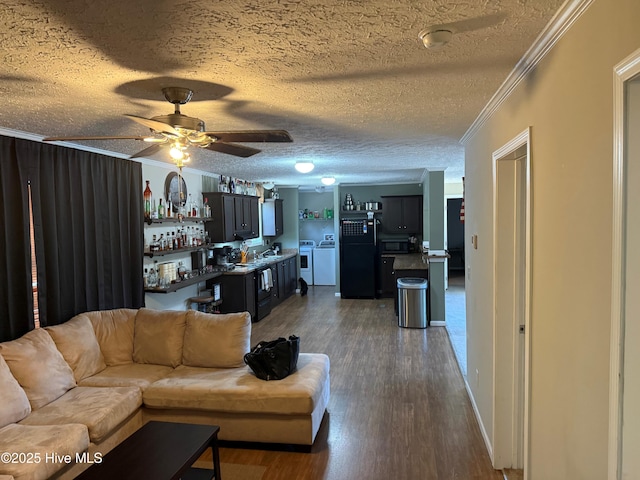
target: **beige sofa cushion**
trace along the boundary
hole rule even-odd
[[[264,381],[259,379],[246,367],[230,369],[216,369],[180,366],[169,376],[152,384],[143,393],[144,407],[170,409],[188,409],[204,411],[292,415],[301,414],[311,414],[318,403],[322,402],[324,387],[329,375],[329,357],[323,354],[310,354],[300,353],[296,372],[279,381]]]
[[[54,341],[58,349],[73,371],[76,382],[95,374],[106,368],[106,365],[91,322],[86,315],[80,314],[63,324],[44,328]]]
[[[84,379],[77,384],[80,386],[109,387],[132,386],[144,389],[154,382],[169,375],[174,369],[171,367],[160,365],[131,363],[131,364],[111,366],[95,375]]]
[[[47,479],[68,465],[64,462],[46,461],[46,455],[56,454],[59,458],[65,455],[71,455],[74,462],[76,452],[82,452],[87,450],[89,446],[89,438],[86,425],[70,424],[50,426],[29,426],[18,424],[10,424],[0,430],[0,452],[19,453],[24,453],[28,452],[39,456],[41,460],[39,463],[8,463],[0,462],[0,474],[11,475],[17,480],[42,480]]]
[[[31,412],[31,407],[26,394],[18,382],[13,376],[4,358],[0,355],[0,428],[1,428],[11,423],[15,423],[21,420]]]
[[[115,309],[112,310],[87,312],[83,314],[89,318],[92,324],[106,364],[109,366],[126,364],[133,362],[133,352],[134,330],[135,319],[138,309]]]
[[[36,411],[20,422],[21,425],[60,425],[78,423],[88,426],[90,440],[95,443],[99,443],[111,433],[130,416],[138,410],[142,403],[141,394],[139,387],[115,387],[111,388],[91,387],[77,387],[55,401]]]
[[[44,329],[34,329],[16,340],[0,343],[0,353],[6,361],[13,375],[23,388],[29,400],[32,410],[36,410],[61,396],[70,389],[76,386],[73,372],[57,349],[53,340]]]
[[[186,321],[186,311],[160,311],[143,308],[138,311],[135,319],[134,340],[133,358],[136,363],[145,363],[175,367],[181,364],[183,343]]]
[[[182,356],[182,363],[189,366],[202,367],[225,368],[244,366],[243,356],[250,350],[251,318],[248,312],[224,314],[208,314],[193,310],[189,310],[186,316],[186,326]]]

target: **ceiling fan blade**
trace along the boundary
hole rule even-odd
[[[143,140],[148,137],[142,136],[73,136],[71,137],[47,137],[42,139],[42,141],[69,141],[92,140],[118,140],[122,139]]]
[[[147,157],[151,156],[157,153],[163,149],[164,145],[165,144],[154,144],[150,146],[130,156],[132,157],[129,158],[134,158]]]
[[[180,132],[170,125],[159,121],[138,116],[135,115],[125,114],[125,116],[157,132],[175,137],[179,137],[181,136]]]
[[[247,131],[213,132],[204,132],[207,136],[215,137],[223,142],[239,142],[243,143],[262,142],[291,142],[293,141],[289,133],[284,130],[249,130]]]
[[[249,147],[218,141],[216,141],[203,148],[227,154],[245,158],[249,157],[262,151],[260,150]]]

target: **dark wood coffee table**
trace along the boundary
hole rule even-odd
[[[221,480],[219,454],[217,437],[220,427],[166,422],[149,422],[103,457],[101,463],[96,463],[79,475],[76,479],[89,480],[120,480],[135,479],[174,480],[209,479]],[[190,468],[205,450],[212,447],[213,470]]]

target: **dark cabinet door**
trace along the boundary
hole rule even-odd
[[[244,276],[245,287],[246,303],[246,310],[250,313],[252,320],[257,321],[257,288],[256,281],[257,281],[255,272],[251,272]]]
[[[281,303],[283,294],[281,293],[283,288],[280,285],[280,279],[281,275],[279,266],[279,262],[271,266],[273,281],[273,286],[271,291],[272,295],[271,302],[273,307]]]
[[[287,279],[288,285],[287,292],[287,296],[294,294],[296,290],[297,282],[297,257],[289,258]]]
[[[213,242],[228,242],[248,238],[257,238],[259,235],[259,222],[258,197],[218,192],[203,193],[203,198],[206,198],[212,210],[212,219],[206,222],[206,230],[208,231]]]
[[[283,301],[287,296],[286,291],[288,272],[288,261],[284,260],[277,264],[278,270],[278,289],[279,293],[280,301]]]
[[[409,235],[418,234],[422,234],[422,223],[423,210],[422,205],[423,199],[422,195],[415,195],[411,196],[398,196],[382,197],[383,201],[383,228],[385,232],[391,234],[400,233]]]
[[[219,310],[223,313],[231,313],[247,311],[250,313],[252,320],[256,315],[256,282],[255,272],[251,272],[244,275],[224,275],[221,277],[222,291],[222,303]]]
[[[391,233],[403,233],[403,206],[402,197],[385,197],[383,200],[383,227],[386,232]]]
[[[403,213],[404,231],[408,234],[422,234],[422,219],[423,215],[422,196],[413,196],[403,198]]]
[[[394,272],[393,267],[395,257],[382,257],[381,259],[380,280],[381,278],[380,292],[381,296],[387,298],[391,298],[395,295],[396,287]]]
[[[234,227],[235,233],[239,234],[247,230],[247,226],[245,218],[249,218],[250,212],[248,206],[243,197],[234,197]]]
[[[248,231],[250,232],[250,238],[258,238],[260,230],[259,219],[259,203],[257,197],[246,197],[246,201],[248,213],[248,218],[246,219],[248,227]]]
[[[214,215],[214,225],[220,225],[215,229],[220,231],[218,238],[223,238],[223,241],[235,241],[235,211],[234,198],[230,196],[221,196],[222,208],[222,217],[216,219]],[[217,242],[221,240],[213,240]]]
[[[246,196],[236,196],[234,199],[234,206],[235,210],[234,215],[234,222],[235,234],[236,234],[243,238],[255,238],[259,236],[259,224],[258,201],[258,197]]]

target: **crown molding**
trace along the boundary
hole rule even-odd
[[[565,33],[595,0],[567,0],[559,9],[511,72],[460,140],[461,144],[465,145],[487,121],[510,95],[515,88],[524,80],[530,71],[534,69]]]

